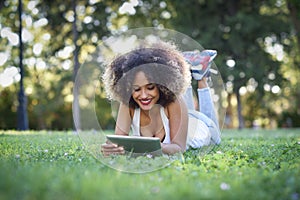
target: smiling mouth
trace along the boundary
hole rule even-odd
[[[143,105],[145,105],[145,106],[150,104],[152,100],[153,99],[140,99],[140,103]]]

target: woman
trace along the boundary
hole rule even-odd
[[[220,142],[218,123],[214,114],[214,110],[206,80],[210,65],[215,55],[215,51],[205,51],[201,54],[194,52],[188,52],[180,53],[174,46],[163,42],[145,47],[139,48],[116,58],[107,68],[104,74],[103,78],[108,96],[112,99],[119,101],[120,105],[116,123],[115,134],[122,135],[129,135],[131,129],[132,131],[131,135],[153,137],[160,137],[163,154],[174,154],[179,152],[183,152],[189,147],[198,148],[204,145],[208,145],[212,140],[215,144]],[[191,84],[191,76],[190,69],[193,77],[197,79],[198,83],[199,107],[203,106],[206,111],[206,115],[195,110],[193,99]],[[124,149],[108,141],[102,145],[102,151],[105,156],[112,154],[125,154]],[[204,94],[205,98],[200,97]]]

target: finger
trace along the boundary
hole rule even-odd
[[[118,148],[105,149],[106,152],[116,153],[120,153],[124,152],[124,148],[122,147],[116,147]]]
[[[111,143],[107,144],[109,143],[105,143],[101,145],[102,148],[109,149],[117,148],[119,146],[116,144]]]
[[[101,150],[103,155],[105,156],[114,155],[125,154],[125,151],[123,147],[117,147],[119,148],[109,149],[103,149]]]
[[[113,152],[111,153],[118,152],[123,152],[124,150],[124,148],[120,146],[120,148],[117,144],[109,143],[110,144],[105,143],[101,145],[101,151],[104,152]]]

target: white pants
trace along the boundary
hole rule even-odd
[[[187,149],[191,147],[194,148],[199,148],[211,144],[218,144],[221,142],[219,125],[218,122],[215,111],[209,88],[197,89],[199,105],[199,111],[195,110],[195,107],[193,97],[193,92],[192,87],[189,87],[184,95],[184,97],[188,110],[189,122],[188,126],[187,145]]]

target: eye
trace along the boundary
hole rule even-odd
[[[155,89],[156,85],[154,84],[149,84],[148,86],[147,84],[147,89],[150,90],[151,90]]]
[[[134,87],[133,90],[133,92],[137,92],[140,91],[140,87]]]

